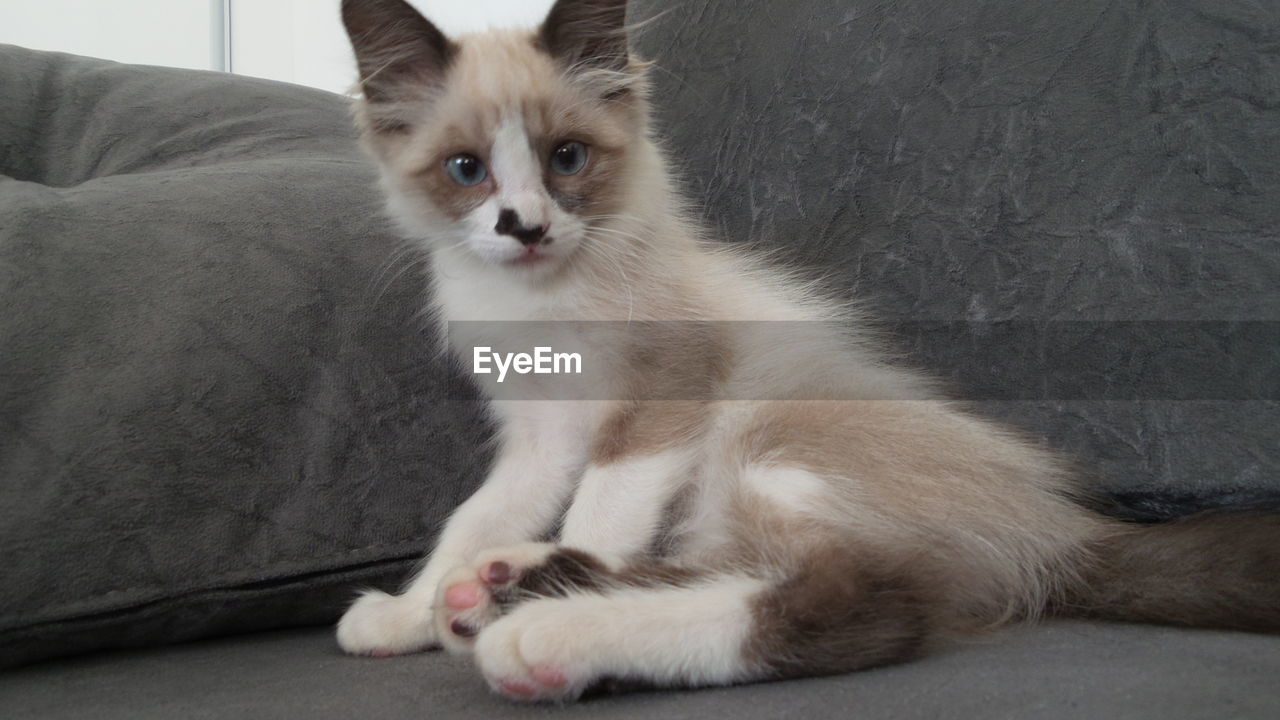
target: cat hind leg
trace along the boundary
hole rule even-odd
[[[569,590],[560,596],[534,599],[514,607],[482,629],[474,639],[474,655],[483,675],[493,691],[521,701],[569,701],[604,681],[664,687],[693,687],[846,672],[908,660],[921,653],[933,631],[936,608],[908,577],[895,568],[880,567],[843,549],[811,554],[786,567],[759,574],[685,570],[656,566],[616,572],[598,590]]]

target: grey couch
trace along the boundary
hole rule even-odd
[[[371,167],[356,148],[343,97],[221,74],[146,68],[0,46],[0,552],[0,717],[680,717],[1275,717],[1280,714],[1280,637],[1060,621],[964,643],[914,664],[854,675],[737,688],[595,697],[571,708],[519,708],[488,694],[465,660],[434,654],[374,661],[342,657],[326,629],[358,586],[394,587],[429,546],[443,516],[479,483],[488,459],[479,405],[437,351],[421,316],[422,268],[382,220]],[[1280,7],[1272,3],[1004,0],[835,5],[821,0],[635,3],[639,18],[669,9],[636,40],[654,68],[660,124],[708,224],[729,240],[762,243],[872,306],[905,360],[946,377],[954,394],[1074,457],[1105,511],[1148,522],[1203,508],[1276,505],[1280,482]]]

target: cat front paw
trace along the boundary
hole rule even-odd
[[[349,654],[374,657],[388,657],[424,651],[438,645],[435,630],[431,620],[431,608],[418,598],[409,596],[395,596],[379,591],[367,591],[346,612],[338,623],[336,635],[339,646]]]
[[[557,551],[556,545],[548,543],[526,543],[482,552],[473,563],[453,570],[441,582],[436,605],[435,622],[436,632],[447,649],[456,652],[469,652],[479,632],[490,625],[524,598],[526,593],[521,586],[533,568],[543,566]]]

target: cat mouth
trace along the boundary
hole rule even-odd
[[[511,266],[522,267],[536,266],[551,261],[554,257],[546,246],[551,244],[551,238],[545,238],[541,243],[525,246],[521,253],[505,261],[504,264]]]
[[[534,248],[530,248],[521,254],[507,261],[506,264],[514,266],[532,266],[541,264],[550,260],[552,256],[547,253]]]

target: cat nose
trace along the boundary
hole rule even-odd
[[[547,229],[546,225],[527,226],[523,225],[517,213],[511,209],[502,209],[499,214],[497,223],[494,229],[497,234],[514,236],[521,244],[528,246],[540,242],[546,234]]]

